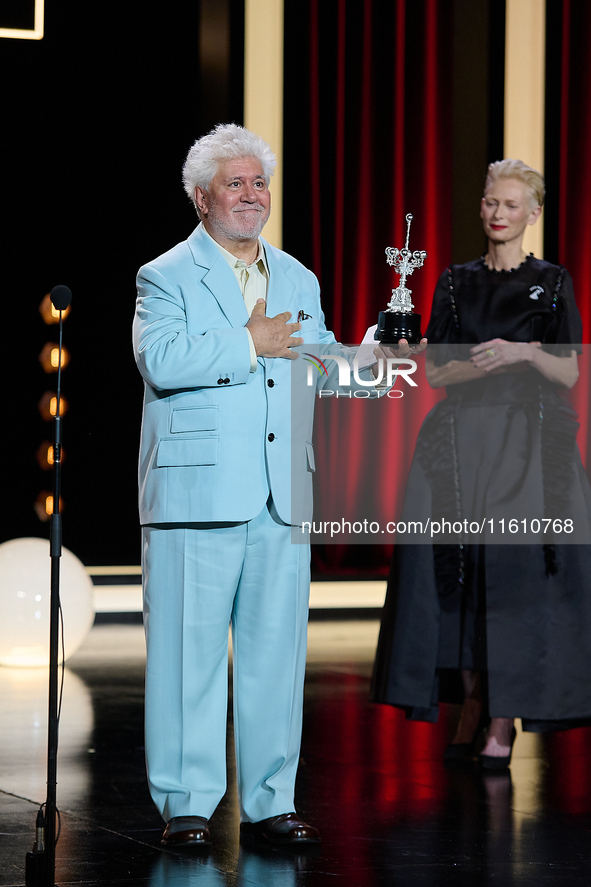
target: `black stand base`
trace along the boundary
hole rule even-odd
[[[26,887],[44,887],[45,879],[45,852],[28,852],[26,856],[25,877],[25,881]]]
[[[421,339],[421,314],[406,314],[389,311],[381,311],[379,315],[377,329],[373,337],[382,344],[397,345],[399,340],[405,338],[409,344],[419,344]]]

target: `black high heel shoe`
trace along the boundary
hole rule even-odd
[[[479,756],[479,762],[481,769],[489,772],[500,772],[509,769],[511,761],[513,747],[516,736],[516,730],[514,726],[512,729],[509,755],[500,757],[481,754]]]

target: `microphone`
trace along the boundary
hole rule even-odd
[[[50,298],[52,303],[56,310],[63,311],[70,305],[72,298],[71,290],[66,285],[57,285],[50,291]]]

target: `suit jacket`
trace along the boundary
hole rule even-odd
[[[145,382],[145,391],[139,469],[139,501],[141,524],[244,521],[255,517],[265,506],[270,490],[280,518],[289,524],[311,519],[313,455],[311,440],[314,402],[317,385],[329,380],[318,374],[314,387],[299,384],[297,394],[292,397],[294,365],[298,365],[300,381],[306,361],[258,358],[257,372],[251,374],[249,340],[245,327],[249,318],[240,289],[230,266],[199,225],[188,239],[140,269],[133,344],[137,364]],[[300,332],[307,346],[341,349],[325,326],[317,278],[294,258],[264,242],[269,273],[266,315],[290,311],[294,321],[301,309],[307,316]],[[292,504],[292,476],[298,496]]]

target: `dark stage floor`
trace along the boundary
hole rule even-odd
[[[456,712],[446,709],[438,726],[407,724],[398,712],[367,703],[370,668],[378,628],[375,622],[312,623],[298,810],[322,831],[322,847],[309,855],[258,853],[240,847],[232,759],[229,753],[230,789],[212,822],[214,846],[207,858],[166,851],[158,846],[162,824],[149,799],[144,776],[142,725],[143,639],[140,626],[95,626],[84,645],[68,664],[61,729],[58,796],[63,828],[57,850],[56,885],[140,887],[229,887],[235,885],[290,887],[393,885],[397,887],[431,887],[479,885],[559,887],[591,883],[591,731],[581,730],[545,737],[518,735],[511,777],[480,777],[476,771],[448,771],[440,761]],[[46,678],[39,670],[0,669],[0,887],[24,884],[25,855],[32,845],[37,807],[45,798]]]

